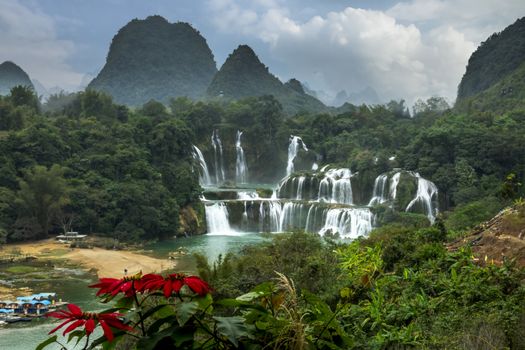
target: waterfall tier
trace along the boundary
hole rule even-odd
[[[218,202],[210,202],[205,205],[207,219],[212,221],[208,231],[213,234],[218,234],[222,228],[226,234],[242,232],[284,232],[296,229],[322,234],[336,234],[343,238],[354,238],[368,234],[373,227],[373,215],[369,208],[365,207],[337,206],[321,203],[311,203],[262,199],[255,199],[251,200],[229,200]],[[228,226],[224,225],[227,220]]]
[[[212,146],[214,151],[215,171],[215,184],[222,184],[225,180],[224,162],[223,157],[223,150],[222,143],[219,136],[218,130],[214,130],[212,134],[211,141]]]
[[[248,169],[245,158],[244,151],[241,144],[241,138],[243,133],[241,131],[237,131],[236,138],[236,144],[235,142],[236,149],[236,182],[243,184],[248,182]]]
[[[288,157],[286,173],[287,175],[288,176],[294,172],[294,161],[301,147],[304,151],[308,151],[308,149],[301,138],[297,136],[291,135],[288,150]]]

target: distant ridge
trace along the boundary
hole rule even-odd
[[[9,95],[11,88],[12,88],[18,85],[25,86],[29,87],[34,90],[34,87],[27,73],[20,67],[16,64],[10,61],[4,61],[0,66],[0,95]]]
[[[479,46],[469,59],[466,71],[459,85],[457,99],[459,101],[468,97],[473,96],[489,88],[503,79],[519,67],[525,62],[525,17],[517,20],[514,24],[509,26],[499,33],[495,33]]]
[[[210,82],[217,71],[213,55],[204,38],[189,23],[170,23],[161,16],[150,16],[143,20],[135,19],[130,22],[120,29],[113,39],[107,57],[106,64],[98,75],[87,87],[106,92],[113,96],[116,102],[133,106],[141,105],[151,99],[166,102],[173,97],[185,96],[195,99],[203,97]]]
[[[241,45],[233,51],[215,76],[207,90],[208,97],[213,98],[219,97],[229,99],[238,99],[253,96],[272,95],[281,103],[286,114],[293,114],[304,111],[311,112],[320,112],[328,109],[325,105],[314,97],[306,94],[300,82],[296,79],[292,79],[284,85],[279,79],[269,72],[268,68],[259,59],[253,50],[247,45]]]

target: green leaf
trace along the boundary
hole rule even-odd
[[[57,338],[57,335],[53,335],[55,336],[49,338],[41,343],[36,347],[36,350],[41,350],[48,346],[49,345],[55,342]]]
[[[211,295],[212,294],[207,294],[207,295],[201,298],[197,299],[197,301],[201,310],[206,310],[206,313],[210,313],[213,311],[213,307],[211,306],[213,303],[213,299]]]
[[[115,308],[120,309],[127,309],[131,308],[134,302],[134,299],[131,297],[124,297],[120,299],[115,303]]]
[[[230,317],[217,317],[213,317],[217,322],[217,329],[220,334],[224,336],[236,347],[238,347],[238,339],[242,337],[246,337],[250,336],[247,326],[245,325],[245,321],[243,317],[238,316]]]
[[[250,302],[248,301],[253,301],[253,300],[258,298],[264,295],[266,293],[260,292],[250,292],[236,298],[236,300]]]
[[[149,326],[147,330],[147,334],[151,336],[158,332],[161,326],[167,323],[170,324],[175,321],[176,317],[173,315],[166,317],[157,320],[152,324]]]
[[[141,338],[137,344],[137,349],[146,350],[152,350],[156,349],[157,344],[162,340],[168,337],[170,337],[176,327],[172,326],[154,334],[154,335],[149,337]]]
[[[176,315],[180,326],[184,326],[189,319],[198,311],[199,307],[199,306],[198,302],[181,302],[183,303],[179,303],[176,307]]]
[[[78,330],[74,331],[69,334],[67,342],[69,343],[74,337],[77,337],[77,340],[75,346],[76,346],[85,335],[86,334],[85,331],[81,330]]]

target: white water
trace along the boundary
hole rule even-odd
[[[237,199],[243,200],[247,200],[258,199],[259,197],[259,195],[254,191],[240,191],[238,192],[237,193]]]
[[[421,177],[419,173],[414,173],[418,181],[418,187],[417,191],[416,196],[408,205],[406,209],[407,212],[411,210],[414,205],[418,202],[422,204],[428,218],[431,223],[434,223],[436,215],[438,210],[433,205],[433,200],[434,196],[437,196],[438,192],[437,186],[432,182]]]
[[[245,158],[244,151],[241,144],[241,139],[243,132],[237,130],[236,139],[236,182],[244,184],[248,182],[248,169]]]
[[[277,191],[277,195],[281,198],[285,197],[290,199],[299,200],[309,199],[327,203],[340,204],[353,204],[353,197],[351,180],[352,174],[349,168],[341,168],[337,169],[331,169],[313,174],[319,177],[318,175],[323,175],[323,177],[319,182],[317,193],[311,193],[314,177],[298,176],[300,177],[289,176],[282,180]],[[309,191],[305,191],[305,184],[309,183]]]
[[[213,235],[232,235],[236,236],[240,234],[230,227],[228,210],[226,205],[223,201],[209,205],[205,205],[205,209],[207,224],[207,228],[208,234]]]
[[[216,184],[220,184],[224,182],[225,178],[222,143],[218,134],[218,130],[214,130],[212,134],[211,140],[212,146],[214,150],[215,164],[215,174]]]
[[[394,174],[390,181],[390,188],[389,192],[390,198],[392,201],[395,201],[397,194],[397,187],[399,183],[401,174],[401,172],[398,172]]]
[[[286,173],[288,175],[292,174],[294,171],[294,160],[296,157],[300,148],[301,148],[306,151],[308,151],[308,149],[300,137],[292,135],[290,137],[290,141],[288,149],[288,159]]]
[[[335,208],[333,209],[329,209],[326,215],[325,224],[323,228],[318,232],[322,235],[329,233],[338,233],[343,238],[355,238],[366,235],[372,230],[372,222],[373,216],[368,208]]]
[[[329,232],[337,234],[342,238],[355,238],[369,233],[372,230],[373,216],[369,208],[356,208],[352,207],[338,208],[332,208],[320,205],[319,203],[305,203],[270,201],[260,201],[259,212],[259,221],[255,224],[261,232],[265,231],[270,232],[284,232],[297,229],[318,233],[322,235]]]
[[[388,197],[386,195],[386,187],[388,179],[388,175],[386,174],[381,174],[375,179],[372,199],[370,201],[368,205],[371,206],[384,203],[384,202],[388,201]]]
[[[210,186],[212,183],[211,176],[210,176],[207,164],[201,151],[197,146],[193,145],[193,156],[199,163],[201,170],[199,173],[199,181],[202,187],[203,186]]]

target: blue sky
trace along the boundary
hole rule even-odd
[[[283,80],[295,77],[317,90],[323,90],[330,96],[343,89],[350,93],[359,91],[369,86],[375,89],[383,100],[404,98],[411,103],[417,99],[438,95],[453,99],[469,56],[477,46],[493,32],[501,30],[525,14],[525,0],[409,0],[405,1],[281,0],[56,0],[0,0],[0,61],[11,60],[19,64],[34,78],[48,88],[56,86],[69,90],[76,89],[102,68],[112,38],[120,28],[133,18],[143,18],[155,14],[163,16],[172,22],[180,21],[189,22],[203,34],[214,54],[219,68],[229,53],[240,44],[249,44],[273,73]]]

